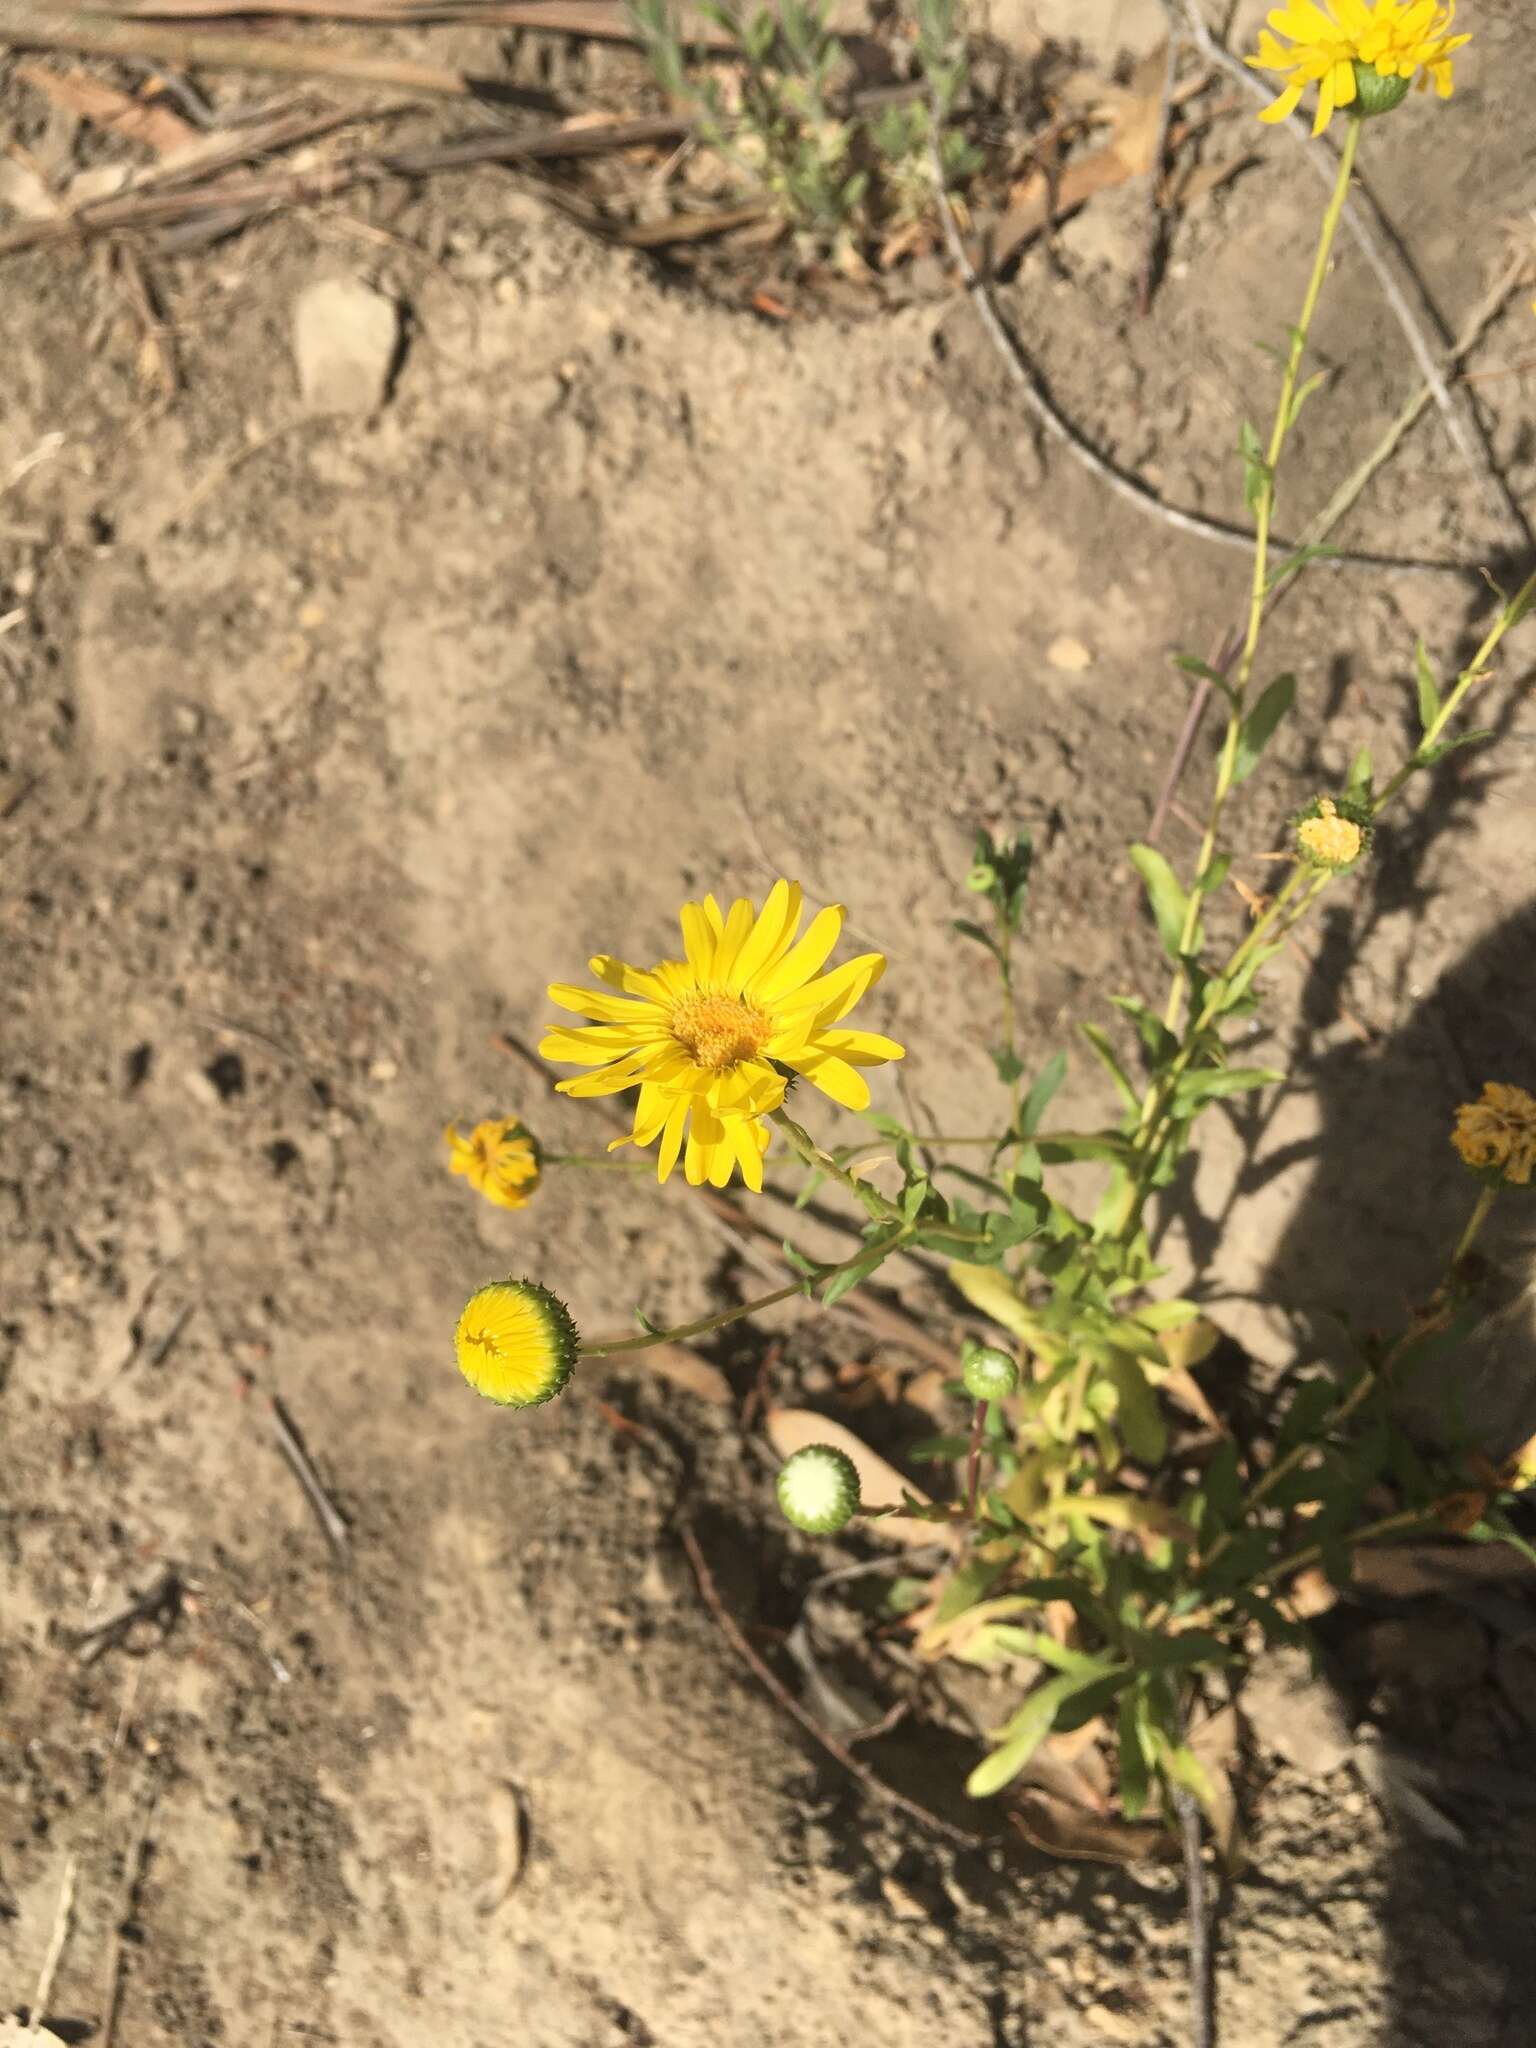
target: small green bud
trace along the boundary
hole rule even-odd
[[[963,1382],[969,1394],[976,1400],[992,1402],[1007,1399],[1017,1390],[1018,1370],[1012,1358],[1000,1348],[989,1346],[975,1346],[970,1349],[964,1359],[962,1371]]]
[[[997,877],[995,868],[987,862],[976,862],[969,870],[966,877],[966,887],[974,893],[986,893],[994,887]]]
[[[808,1534],[827,1535],[844,1527],[861,1505],[858,1473],[851,1459],[843,1451],[828,1445],[810,1445],[792,1454],[781,1467],[776,1482],[777,1501],[786,1519],[796,1528]]]
[[[1357,61],[1353,65],[1358,97],[1353,108],[1364,119],[1389,112],[1402,103],[1409,91],[1410,79],[1406,76],[1383,76],[1372,63]]]

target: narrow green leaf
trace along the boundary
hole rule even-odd
[[[1059,1089],[1067,1071],[1067,1059],[1065,1053],[1057,1052],[1047,1062],[1025,1097],[1020,1114],[1018,1126],[1020,1134],[1026,1137],[1033,1136],[1048,1106]]]
[[[1093,1676],[1085,1677],[1081,1672],[1064,1672],[1038,1686],[1000,1733],[1000,1746],[972,1771],[966,1783],[967,1793],[978,1798],[991,1796],[1012,1781],[1026,1765],[1053,1726],[1059,1711],[1073,1695],[1115,1675],[1115,1668],[1105,1660],[1093,1660]]]
[[[1156,849],[1143,843],[1135,843],[1130,849],[1130,858],[1144,882],[1162,943],[1171,961],[1178,962],[1184,951],[1183,935],[1188,908],[1188,897],[1165,857]]]
[[[1119,1432],[1127,1450],[1142,1464],[1155,1465],[1162,1459],[1167,1443],[1167,1430],[1156,1399],[1138,1359],[1126,1351],[1116,1348],[1109,1351],[1103,1367],[1117,1393]]]
[[[1287,424],[1288,433],[1294,427],[1307,400],[1325,382],[1328,372],[1319,370],[1306,380],[1294,393],[1288,413]]]
[[[1421,751],[1418,759],[1421,766],[1431,766],[1452,753],[1470,745],[1479,744],[1496,736],[1493,729],[1476,729]]]
[[[1139,1110],[1139,1098],[1133,1085],[1120,1063],[1105,1032],[1094,1024],[1083,1022],[1079,1027],[1110,1076],[1126,1108],[1134,1112]],[[1042,1157],[1049,1157],[1049,1140],[1041,1144]]]
[[[1201,659],[1186,655],[1178,655],[1173,658],[1175,666],[1206,681],[1216,688],[1231,702],[1235,701],[1233,689],[1227,677],[1220,671]]]
[[[1175,1086],[1173,1105],[1175,1114],[1184,1113],[1211,1100],[1253,1090],[1283,1081],[1286,1077],[1282,1072],[1266,1069],[1211,1068],[1183,1074]]]
[[[1294,675],[1287,673],[1274,679],[1266,688],[1252,710],[1245,716],[1240,730],[1233,771],[1233,784],[1240,784],[1252,773],[1280,722],[1289,710],[1294,699],[1296,684]]]
[[[989,1053],[1000,1081],[1006,1086],[1011,1086],[1023,1073],[1023,1063],[1012,1049],[1007,1047],[989,1048]]]
[[[955,932],[982,945],[996,958],[998,954],[996,943],[992,935],[971,920],[952,920]]]
[[[1346,795],[1369,798],[1373,784],[1373,765],[1370,747],[1366,745],[1360,748],[1352,762],[1346,786]]]
[[[1123,1137],[1106,1132],[1102,1134],[1054,1134],[1038,1139],[1038,1152],[1044,1164],[1059,1164],[1074,1160],[1101,1159],[1116,1161],[1125,1158],[1129,1142]]]
[[[1427,736],[1441,717],[1442,705],[1441,696],[1422,637],[1415,641],[1418,711],[1422,732]]]
[[[1142,1723],[1145,1710],[1145,1697],[1141,1686],[1136,1686],[1123,1691],[1118,1708],[1120,1802],[1126,1817],[1134,1820],[1145,1810],[1149,1790],[1150,1771],[1142,1734]]]

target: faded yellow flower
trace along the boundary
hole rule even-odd
[[[1451,1141],[1468,1167],[1514,1185],[1528,1186],[1536,1169],[1536,1099],[1517,1085],[1488,1082],[1478,1102],[1459,1106]]]
[[[538,1405],[562,1391],[578,1357],[579,1335],[565,1303],[536,1282],[508,1280],[483,1286],[470,1297],[456,1326],[455,1345],[458,1368],[478,1393],[500,1405],[519,1407]]]
[[[1277,72],[1287,81],[1277,99],[1259,118],[1272,123],[1288,118],[1310,84],[1319,87],[1314,135],[1325,130],[1335,110],[1353,108],[1367,114],[1386,110],[1405,94],[1411,80],[1423,91],[1432,81],[1440,98],[1449,97],[1454,87],[1452,57],[1471,37],[1451,34],[1456,0],[1294,0],[1269,12],[1257,55],[1245,59],[1251,67]],[[1273,32],[1290,40],[1288,49]]]
[[[449,1171],[467,1177],[473,1189],[495,1205],[514,1210],[525,1207],[538,1186],[541,1172],[536,1141],[515,1116],[479,1122],[466,1137],[451,1123],[444,1134],[450,1149]]]
[[[1347,796],[1339,799],[1325,796],[1314,799],[1295,819],[1297,852],[1312,866],[1330,872],[1342,872],[1353,866],[1370,844],[1372,833],[1370,808]]]
[[[682,1155],[688,1182],[725,1187],[737,1167],[748,1187],[760,1191],[769,1130],[761,1120],[783,1103],[788,1075],[798,1074],[833,1100],[857,1112],[871,1099],[861,1069],[904,1057],[904,1048],[881,1034],[837,1027],[884,971],[885,957],[870,952],[822,973],[842,928],[842,906],[824,908],[797,938],[803,902],[800,884],[778,880],[760,910],[738,898],[724,914],[712,894],[680,910],[684,957],[641,970],[605,954],[591,958],[589,968],[614,994],[555,983],[548,994],[562,1008],[597,1021],[588,1026],[551,1028],[539,1046],[543,1058],[598,1069],[558,1083],[559,1091],[581,1098],[638,1089],[632,1134],[613,1145],[659,1141],[658,1180],[665,1181]]]

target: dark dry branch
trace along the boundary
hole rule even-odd
[[[694,1570],[702,1596],[729,1643],[782,1708],[873,1797],[893,1807],[932,1832],[966,1849],[989,1846],[996,1838],[974,1834],[937,1815],[879,1777],[835,1737],[819,1725],[758,1654],[724,1604],[691,1524],[682,1522],[678,1531]],[[870,1738],[878,1729],[860,1731],[861,1740]]]
[[[345,1566],[349,1560],[349,1532],[347,1523],[326,1492],[299,1434],[280,1397],[273,1395],[270,1403],[275,1437],[282,1455],[297,1479],[339,1565]]]

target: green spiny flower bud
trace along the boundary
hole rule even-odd
[[[963,1360],[962,1375],[967,1392],[976,1400],[992,1402],[1007,1399],[1016,1391],[1019,1377],[1016,1363],[1006,1352],[995,1346],[972,1346]]]
[[[858,1473],[851,1459],[843,1451],[828,1445],[810,1445],[792,1454],[781,1467],[776,1484],[777,1500],[786,1519],[803,1533],[829,1535],[846,1525],[861,1504]]]

